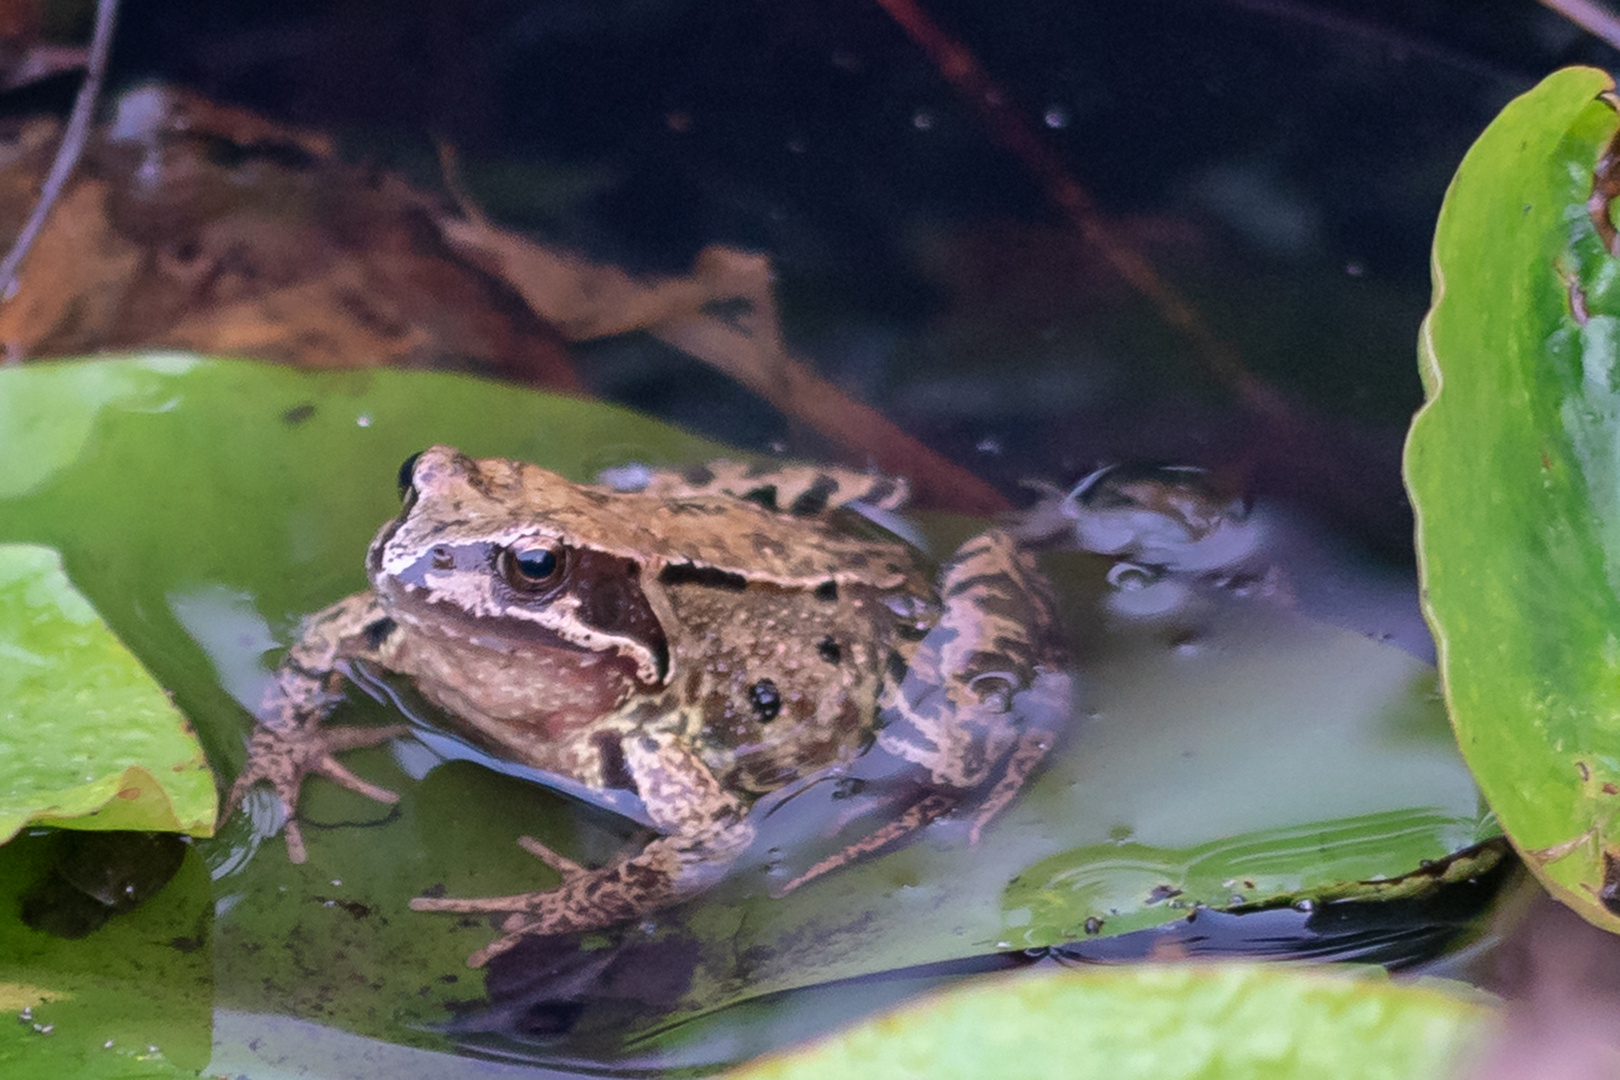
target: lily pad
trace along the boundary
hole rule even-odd
[[[1009,977],[961,987],[865,1022],[802,1050],[767,1059],[728,1074],[734,1080],[809,1080],[856,1075],[955,1077],[1110,1077],[1119,1080],[1243,1080],[1260,1075],[1277,1080],[1430,1078],[1456,1074],[1485,1036],[1497,1010],[1463,986],[1438,983],[1400,985],[1373,975],[1250,965],[1152,965]]]
[[[630,956],[641,998],[610,1029],[616,1036],[771,992],[869,973],[1152,927],[1199,910],[1424,888],[1443,876],[1423,872],[1495,833],[1451,740],[1428,666],[1394,648],[1304,618],[1279,601],[1214,589],[1171,618],[1116,623],[1106,612],[1106,561],[1070,555],[1050,560],[1075,646],[1085,713],[1042,774],[972,849],[959,822],[940,822],[914,843],[774,899],[766,895],[776,864],[852,806],[837,784],[815,784],[770,807],[759,845],[715,891],[638,929],[588,940],[555,967],[512,954],[518,975],[576,988],[585,968]],[[16,422],[0,426],[0,460],[27,456],[33,433],[48,433],[47,461],[0,496],[0,539],[55,544],[75,581],[193,720],[217,770],[234,773],[267,677],[300,617],[364,586],[363,551],[379,524],[397,512],[395,477],[401,459],[432,442],[531,460],[580,478],[623,462],[686,463],[713,457],[722,449],[621,409],[527,392],[454,375],[378,371],[305,373],[261,365],[170,356],[0,369],[0,399]],[[347,757],[355,771],[402,794],[392,808],[315,781],[301,803],[310,861],[291,866],[260,799],[201,846],[216,876],[219,1004],[242,1014],[281,1015],[433,1049],[453,1043],[446,1019],[511,991],[512,972],[468,973],[463,959],[493,937],[484,922],[410,912],[407,901],[431,887],[474,897],[546,888],[556,877],[515,847],[525,833],[583,862],[604,861],[631,839],[628,825],[530,784],[464,762],[442,764],[413,739]],[[928,521],[934,549],[947,553],[975,524]],[[345,720],[392,720],[390,710],[353,692]]]
[[[55,550],[31,545],[0,544],[0,799],[0,844],[31,823],[106,830],[133,829],[211,834],[217,800],[212,775],[189,725],[138,661],[123,646],[69,582]]]
[[[1595,177],[1620,127],[1608,75],[1589,68],[1557,72],[1507,107],[1470,150],[1451,185],[1437,225],[1434,252],[1435,298],[1421,335],[1422,368],[1428,399],[1407,440],[1406,474],[1418,516],[1418,542],[1428,613],[1435,632],[1450,712],[1462,750],[1508,835],[1542,883],[1591,922],[1620,932],[1620,512],[1620,289],[1620,262],[1605,246],[1613,211],[1601,196],[1591,206]]]
[[[0,849],[0,935],[0,1075],[16,1079],[66,1077],[114,1080],[195,1076],[209,1061],[214,993],[210,925],[213,907],[208,870],[195,850],[189,850],[173,879],[139,908],[112,918],[93,935],[71,940],[28,928],[13,915],[55,868],[60,847],[52,836],[29,834]]]

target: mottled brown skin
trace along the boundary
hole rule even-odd
[[[397,797],[351,774],[333,755],[402,734],[403,728],[329,728],[323,721],[339,699],[339,662],[360,660],[406,677],[466,736],[500,757],[573,779],[591,789],[628,788],[639,796],[660,836],[602,868],[584,869],[528,839],[523,846],[564,876],[557,889],[489,899],[416,899],[415,910],[506,913],[502,937],[468,961],[476,967],[530,935],[589,930],[629,921],[702,892],[717,881],[754,838],[748,810],[756,798],[799,778],[849,761],[873,741],[925,769],[935,790],[881,829],[801,876],[789,888],[913,831],[973,796],[973,834],[1011,799],[1049,746],[1051,732],[1025,728],[1011,698],[1031,693],[1054,715],[1065,711],[1069,692],[1044,581],[1007,532],[992,530],[967,543],[933,586],[903,543],[860,538],[835,528],[825,513],[866,494],[885,502],[904,497],[891,481],[801,468],[771,475],[722,462],[687,475],[658,474],[643,493],[578,485],[536,466],[433,447],[414,460],[404,511],[380,531],[366,559],[372,587],[310,617],[277,673],[227,807],[260,781],[268,782],[286,811],[286,841],[294,862],[306,857],[295,806],[303,778],[314,772],[383,802]]]

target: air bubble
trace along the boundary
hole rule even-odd
[[[1107,583],[1113,588],[1120,591],[1135,591],[1147,588],[1158,580],[1161,575],[1155,568],[1134,563],[1121,561],[1111,567],[1107,575]]]

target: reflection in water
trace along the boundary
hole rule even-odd
[[[1114,937],[929,965],[769,995],[711,1013],[669,1017],[697,952],[673,941],[625,943],[584,953],[562,942],[529,942],[492,965],[485,1004],[440,1029],[470,1053],[587,1073],[619,1076],[689,1070],[700,1075],[823,1033],[966,977],[1046,964],[1093,964],[1204,957],[1377,964],[1393,970],[1418,970],[1480,936],[1497,890],[1518,871],[1508,859],[1477,878],[1447,886],[1427,896],[1373,904],[1345,902],[1282,908],[1239,915],[1199,909],[1162,926]]]
[[[213,665],[220,684],[238,703],[251,712],[256,712],[272,674],[264,661],[265,654],[279,647],[258,607],[255,597],[244,591],[219,585],[201,585],[169,594],[168,604],[176,619],[204,651]]]
[[[1107,466],[1088,475],[1067,492],[1046,488],[1046,497],[1032,509],[1021,531],[1030,539],[1108,556],[1116,560],[1107,580],[1115,591],[1105,602],[1114,615],[1137,619],[1168,617],[1184,611],[1217,589],[1286,604],[1308,616],[1394,645],[1429,663],[1434,662],[1434,648],[1421,614],[1413,573],[1378,564],[1292,510],[1225,491],[1207,471],[1193,466]]]

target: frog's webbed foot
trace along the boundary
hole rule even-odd
[[[362,795],[387,804],[397,803],[398,794],[360,778],[335,758],[337,753],[378,744],[409,732],[406,726],[366,727],[354,726],[324,727],[314,720],[282,726],[261,726],[254,731],[249,743],[248,761],[226,797],[223,817],[229,817],[238,807],[249,789],[261,782],[269,784],[285,816],[284,834],[291,862],[303,863],[308,856],[296,815],[296,806],[303,781],[311,774],[320,775]]]
[[[754,838],[755,830],[742,806],[698,759],[669,735],[628,738],[622,743],[626,764],[656,826],[667,832],[651,840],[640,851],[595,869],[580,866],[532,838],[521,838],[520,845],[562,875],[562,883],[552,889],[502,897],[480,898],[419,897],[411,901],[412,910],[469,914],[488,913],[508,915],[501,925],[502,937],[468,957],[468,965],[476,968],[517,945],[524,937],[583,932],[635,921],[706,891],[720,879]]]
[[[516,946],[524,937],[583,932],[631,922],[708,890],[753,838],[754,828],[740,817],[722,830],[695,841],[672,837],[657,837],[636,854],[592,870],[563,857],[532,838],[523,837],[518,844],[561,874],[563,881],[554,889],[500,897],[478,898],[417,897],[410,902],[412,910],[469,914],[507,914],[501,925],[502,937],[469,956],[468,966],[476,968]]]

